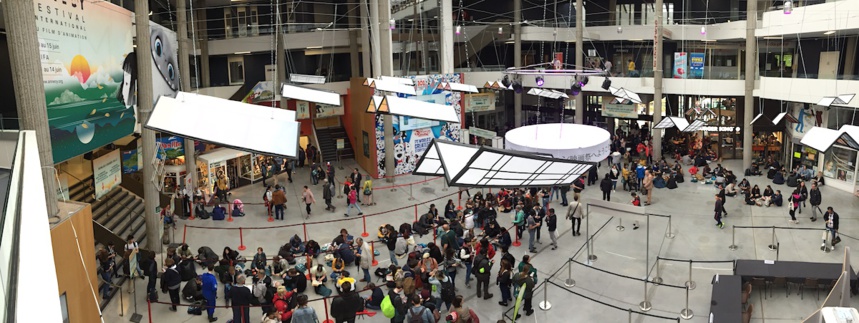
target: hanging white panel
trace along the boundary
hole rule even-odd
[[[801,140],[801,143],[806,146],[810,147],[822,152],[828,150],[843,133],[840,131],[819,127],[814,127],[805,134]]]
[[[402,98],[392,95],[386,95],[385,100],[390,114],[395,115],[412,117],[430,120],[445,121],[445,122],[460,123],[460,118],[457,114],[456,110],[456,106],[438,104],[426,102],[418,100]]]
[[[284,84],[281,89],[282,91],[281,95],[286,98],[330,105],[336,106],[340,106],[341,102],[339,93],[303,87],[294,85]]]

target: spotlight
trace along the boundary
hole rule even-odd
[[[511,83],[510,84],[509,75],[504,75],[504,76],[501,81],[502,85],[506,88],[509,88]]]
[[[390,28],[390,30],[394,30],[396,27],[396,21],[393,19],[392,18],[389,22]]]
[[[589,77],[585,76],[584,76],[581,82],[582,86],[587,85],[589,81]]]
[[[701,35],[706,35],[706,27],[704,26],[702,26],[700,32]]]
[[[461,26],[459,25],[457,25],[455,29],[455,34],[459,35],[460,33],[461,35]]]
[[[617,27],[617,33],[620,34],[624,31],[623,30],[622,27],[618,26],[620,27]]]
[[[573,81],[571,87],[571,94],[574,96],[579,95],[582,89],[582,85],[581,83],[577,81]]]
[[[542,87],[544,84],[544,80],[542,76],[536,76],[535,80],[538,87]]]
[[[516,79],[515,78],[512,82],[512,87],[515,93],[520,94],[523,92],[523,86],[522,86],[520,81]]]
[[[783,13],[787,15],[791,14],[792,12],[792,1],[788,0],[784,2],[783,9]]]
[[[498,27],[498,33],[499,35],[503,34],[503,29],[502,27]]]
[[[611,86],[611,80],[607,77],[606,77],[602,84],[601,88],[608,91]]]

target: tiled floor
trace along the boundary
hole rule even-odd
[[[610,304],[619,308],[637,310],[646,290],[640,278],[662,276],[666,285],[683,286],[689,278],[689,262],[659,261],[655,267],[656,257],[702,261],[730,261],[736,259],[773,259],[840,263],[846,246],[859,247],[859,241],[845,237],[835,253],[820,252],[821,231],[776,230],[776,239],[781,248],[778,253],[767,249],[773,238],[771,228],[731,230],[732,225],[743,226],[823,228],[822,221],[810,222],[810,208],[800,215],[800,225],[787,224],[787,208],[745,206],[740,198],[728,198],[726,225],[722,230],[715,227],[712,217],[714,187],[686,181],[676,190],[659,189],[654,192],[652,205],[646,209],[651,213],[669,215],[673,239],[665,238],[669,223],[668,218],[652,217],[648,228],[644,217],[638,219],[643,227],[632,231],[632,218],[623,218],[624,231],[616,231],[619,219],[596,213],[589,215],[590,232],[594,235],[593,253],[599,258],[588,267],[584,236],[571,236],[569,221],[559,221],[560,248],[550,251],[546,231],[538,254],[531,257],[541,280],[550,279],[562,287],[569,270],[577,284],[568,291],[554,285],[545,290],[553,309],[518,320],[522,322],[558,322],[565,319],[575,322],[626,322],[631,314],[598,303]],[[208,220],[180,221],[176,235],[177,241],[182,239],[184,225],[188,224],[186,242],[194,249],[205,244],[220,253],[224,246],[238,247],[240,243],[238,228],[242,227],[244,254],[250,258],[257,247],[262,246],[270,256],[295,233],[303,237],[305,226],[308,238],[327,243],[344,227],[357,237],[363,232],[363,219],[354,215],[344,222],[345,202],[343,198],[335,199],[337,212],[325,212],[320,187],[311,185],[318,201],[310,218],[306,219],[299,196],[301,187],[309,184],[308,169],[299,169],[293,183],[287,183],[289,203],[285,221],[267,222],[262,205],[246,205],[247,216],[230,222],[215,222]],[[456,189],[443,187],[442,179],[422,184],[373,191],[378,205],[365,207],[367,229],[373,238],[380,224],[414,222],[416,202],[418,215],[427,211],[429,200],[441,210],[449,197],[457,202]],[[803,301],[795,291],[788,297],[779,297],[784,291],[775,290],[774,297],[765,299],[760,292],[753,293],[752,302],[756,305],[752,322],[797,322],[812,313],[820,304],[813,292],[807,293]],[[732,264],[727,262],[692,263],[692,279],[698,286],[689,292],[689,307],[695,314],[691,321],[706,322],[710,301],[710,280],[714,274],[731,274]],[[851,194],[823,186],[823,207],[832,205],[840,215],[841,232],[859,237],[857,210],[859,200]],[[648,314],[676,318],[685,305],[686,289],[649,285],[646,296],[654,308]],[[475,299],[475,291],[464,287],[464,274],[457,275],[459,291],[484,322],[494,322],[502,317],[506,309],[497,304],[500,295],[493,285],[495,297],[490,300]],[[205,316],[197,317],[171,312],[163,305],[152,305],[152,322],[205,322]],[[114,299],[104,313],[105,322],[126,322],[134,308],[126,296],[123,304]],[[264,189],[260,184],[233,190],[233,197],[248,203],[258,203]],[[137,313],[143,314],[143,322],[149,321],[144,295],[137,292]],[[590,186],[583,193],[584,200],[602,197],[597,186]],[[630,199],[626,192],[619,191],[612,195],[615,202],[628,203]],[[663,320],[632,313],[634,322],[658,322]],[[397,178],[397,184],[423,181],[424,177],[405,176]],[[511,253],[519,260],[527,249],[526,240],[523,246],[513,248]],[[384,247],[380,245],[379,267],[389,265]],[[742,174],[739,161],[726,161],[725,166]],[[230,317],[229,309],[218,309],[216,315],[224,322]],[[343,178],[354,165],[347,163],[344,170],[337,169],[337,178]],[[766,177],[750,177],[752,184],[770,184]],[[508,227],[513,215],[501,214],[498,221]],[[362,320],[368,322],[387,322],[383,315]],[[534,301],[535,309],[543,298],[543,290],[539,289]],[[321,315],[324,311],[324,303],[311,303]],[[732,231],[738,250],[732,251],[727,247],[732,244]],[[390,186],[383,181],[374,181],[377,188]],[[138,292],[145,288],[145,281],[137,281]],[[566,264],[569,258],[576,260],[569,269]],[[260,317],[261,313],[254,309],[251,317]],[[160,294],[161,301],[169,300],[166,294]],[[119,317],[120,307],[125,311],[125,317]],[[853,258],[854,268],[859,264],[859,259]],[[280,183],[284,183],[286,176],[281,174]],[[259,229],[286,225],[291,227]],[[784,194],[789,188],[780,186]]]

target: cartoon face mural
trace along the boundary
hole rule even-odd
[[[153,74],[153,89],[156,99],[161,96],[175,97],[179,87],[179,78],[175,40],[175,35],[166,31],[163,27],[156,25],[150,25],[150,44],[152,56],[152,66],[153,70],[158,72]]]

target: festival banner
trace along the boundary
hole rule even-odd
[[[689,72],[691,78],[702,78],[704,69],[705,61],[705,53],[690,53],[689,61],[690,65]]]
[[[636,110],[636,105],[630,104],[605,104],[602,110],[602,116],[607,117],[619,118],[632,119],[638,119],[638,113]]]
[[[100,157],[93,160],[93,173],[95,188],[95,194],[97,199],[105,195],[115,187],[120,185],[122,179],[121,176],[122,165],[120,155],[120,151],[117,149]]]
[[[140,149],[132,149],[134,150],[123,151],[121,152],[122,166],[122,172],[126,174],[137,172],[137,171],[142,169],[142,158]]]
[[[126,56],[133,51],[132,13],[107,1],[73,1],[33,0],[47,108],[48,123],[51,139],[54,163],[58,163],[101,147],[133,132],[136,121],[133,110],[124,104],[121,88],[125,74],[123,67]]]
[[[674,59],[673,78],[678,79],[683,79],[687,78],[688,69],[687,66],[687,53],[683,52],[674,52]]]

